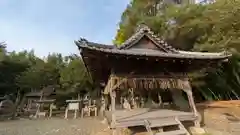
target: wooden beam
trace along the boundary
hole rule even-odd
[[[152,78],[156,79],[171,78],[183,79],[187,79],[189,76],[185,73],[178,74],[174,73],[170,73],[170,71],[168,75],[166,74],[160,73],[162,74],[130,74],[132,73],[126,74],[118,74],[111,77],[116,78],[121,78],[136,79],[154,79]]]

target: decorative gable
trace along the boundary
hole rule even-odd
[[[164,52],[168,52],[177,53],[178,51],[171,46],[169,45],[163,40],[157,37],[148,27],[144,25],[140,25],[137,31],[127,40],[118,48],[121,49],[125,49],[123,50],[136,48],[147,49],[158,50]]]
[[[129,49],[134,48],[149,49],[158,50],[159,48],[155,43],[146,36],[144,35],[141,39],[136,42],[133,46],[129,46],[128,50]]]

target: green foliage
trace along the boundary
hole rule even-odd
[[[58,84],[59,74],[58,70],[56,67],[56,65],[54,65],[51,63],[46,63],[43,61],[39,61],[39,62],[34,65],[33,65],[30,67],[19,76],[17,81],[21,89],[29,90],[29,91],[33,89],[35,90],[39,90],[49,85],[56,85]]]
[[[142,22],[146,24],[157,34],[165,39],[170,44],[177,48],[185,50],[206,51],[216,52],[226,50],[231,51],[234,55],[231,59],[228,64],[224,65],[215,71],[214,72],[208,71],[206,76],[200,78],[196,76],[193,80],[194,87],[201,91],[202,95],[208,100],[218,99],[216,100],[227,99],[239,99],[240,91],[240,63],[239,65],[240,55],[239,53],[240,49],[240,22],[238,18],[240,18],[240,0],[219,0],[212,4],[191,4],[179,6],[164,4],[160,6],[156,6],[158,2],[153,2],[153,0],[133,0],[123,13],[119,26],[119,28],[114,41],[118,45],[124,42],[134,31],[137,25]],[[198,85],[200,81],[202,85]]]
[[[125,40],[133,34],[137,25],[138,24],[144,22],[145,17],[149,16],[148,15],[148,11],[150,10],[152,4],[156,4],[155,0],[132,0],[130,4],[129,4],[127,8],[123,13],[121,19],[121,21],[119,25],[119,29],[115,38],[114,43],[118,45],[125,41]]]
[[[62,86],[63,89],[69,91],[69,92],[78,93],[83,94],[81,93],[86,93],[87,91],[91,91],[92,88],[91,81],[86,70],[82,60],[80,57],[76,56],[72,56],[70,57],[69,58],[69,62],[67,66],[61,70],[60,75],[60,82]]]
[[[64,57],[60,54],[49,54],[45,59],[41,59],[35,55],[33,51],[27,52],[28,51],[16,52],[9,52],[8,54],[4,45],[1,52],[2,59],[0,62],[0,71],[1,69],[0,78],[0,96],[7,94],[17,94],[18,90],[20,90],[22,95],[33,90],[39,91],[45,87],[49,86],[53,86],[57,89],[58,98],[65,97],[69,98],[77,96],[77,93],[85,94],[93,89],[90,78],[89,78],[82,60],[80,57],[74,55],[72,56],[68,56]]]
[[[122,15],[118,30],[114,42],[116,45],[120,45],[133,34],[138,24],[143,23],[147,24],[157,35],[162,37],[176,48],[185,50],[208,51],[214,51],[228,50],[234,53],[234,55],[229,62],[229,64],[224,65],[215,72],[207,71],[207,75],[203,77],[201,73],[195,74],[195,77],[193,81],[194,88],[198,89],[207,100],[219,99],[238,99],[240,94],[240,62],[240,53],[239,55],[240,47],[240,22],[238,18],[240,18],[240,0],[219,0],[212,4],[207,4],[203,5],[199,4],[176,6],[172,4],[166,3],[160,0],[132,0]],[[39,90],[49,85],[55,86],[58,94],[67,98],[76,96],[78,94],[84,94],[87,92],[94,92],[94,87],[86,71],[85,67],[81,58],[75,55],[64,57],[60,54],[51,54],[43,59],[38,58],[33,51],[11,52],[7,52],[5,43],[0,42],[0,67],[1,71],[0,76],[0,95],[11,93],[16,94],[19,89],[23,94],[32,90]]]

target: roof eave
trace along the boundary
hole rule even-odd
[[[89,68],[87,64],[86,63],[85,59],[83,55],[82,48],[87,47],[86,45],[82,44],[78,41],[74,41],[77,46],[79,50],[80,54],[82,57],[83,62],[88,74],[91,80],[93,80],[93,78]]]
[[[168,58],[183,59],[200,59],[198,60],[211,59],[209,60],[217,59],[221,60],[222,59],[228,59],[231,55],[214,56],[205,56],[199,57],[198,55],[194,56],[194,55],[190,57],[191,56],[187,57],[189,56],[184,57],[186,56],[174,56],[164,55],[160,56],[159,54],[159,56],[157,55],[137,54],[133,54],[121,52],[114,52],[110,49],[106,49],[94,48],[87,46],[82,46],[79,48],[83,48],[95,51],[99,51],[101,52],[113,54],[124,55],[140,56],[151,57],[157,57]]]

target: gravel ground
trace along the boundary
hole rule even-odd
[[[226,128],[219,129],[217,128],[204,127],[205,131],[211,135],[240,135],[240,123],[228,123],[230,126],[229,125],[230,129],[228,130],[226,130]]]
[[[0,135],[111,135],[111,131],[108,130],[104,131],[104,129],[107,129],[107,125],[102,124],[98,119],[91,118],[77,119],[72,119],[66,120],[62,118],[51,118],[53,119],[37,120],[22,119],[20,120],[8,121],[0,122]],[[240,135],[240,107],[235,105],[231,105],[230,107],[208,107],[204,109],[199,108],[199,113],[200,111],[205,124],[204,129],[211,135]]]
[[[10,121],[0,122],[0,135],[110,135],[111,133],[110,131],[106,133],[107,125],[102,124],[99,120],[93,118],[75,119],[71,119],[67,120],[58,118],[52,118],[54,119],[36,120],[31,120],[25,119]],[[212,135],[240,135],[239,132],[231,133],[222,131],[222,130],[206,127],[205,126],[205,130]],[[236,125],[237,130],[240,126]]]
[[[73,119],[68,120],[62,119],[56,119],[52,118],[54,119],[37,120],[33,120],[23,119],[19,120],[11,121],[0,122],[0,135],[94,135],[102,130],[103,130],[108,127],[107,126],[102,124],[99,120],[91,118],[77,119],[73,120]]]
[[[206,131],[210,133],[212,135],[240,135],[240,100],[238,101],[221,101],[209,103],[204,104],[205,108],[206,109],[204,109],[200,107],[198,109],[202,116]]]

